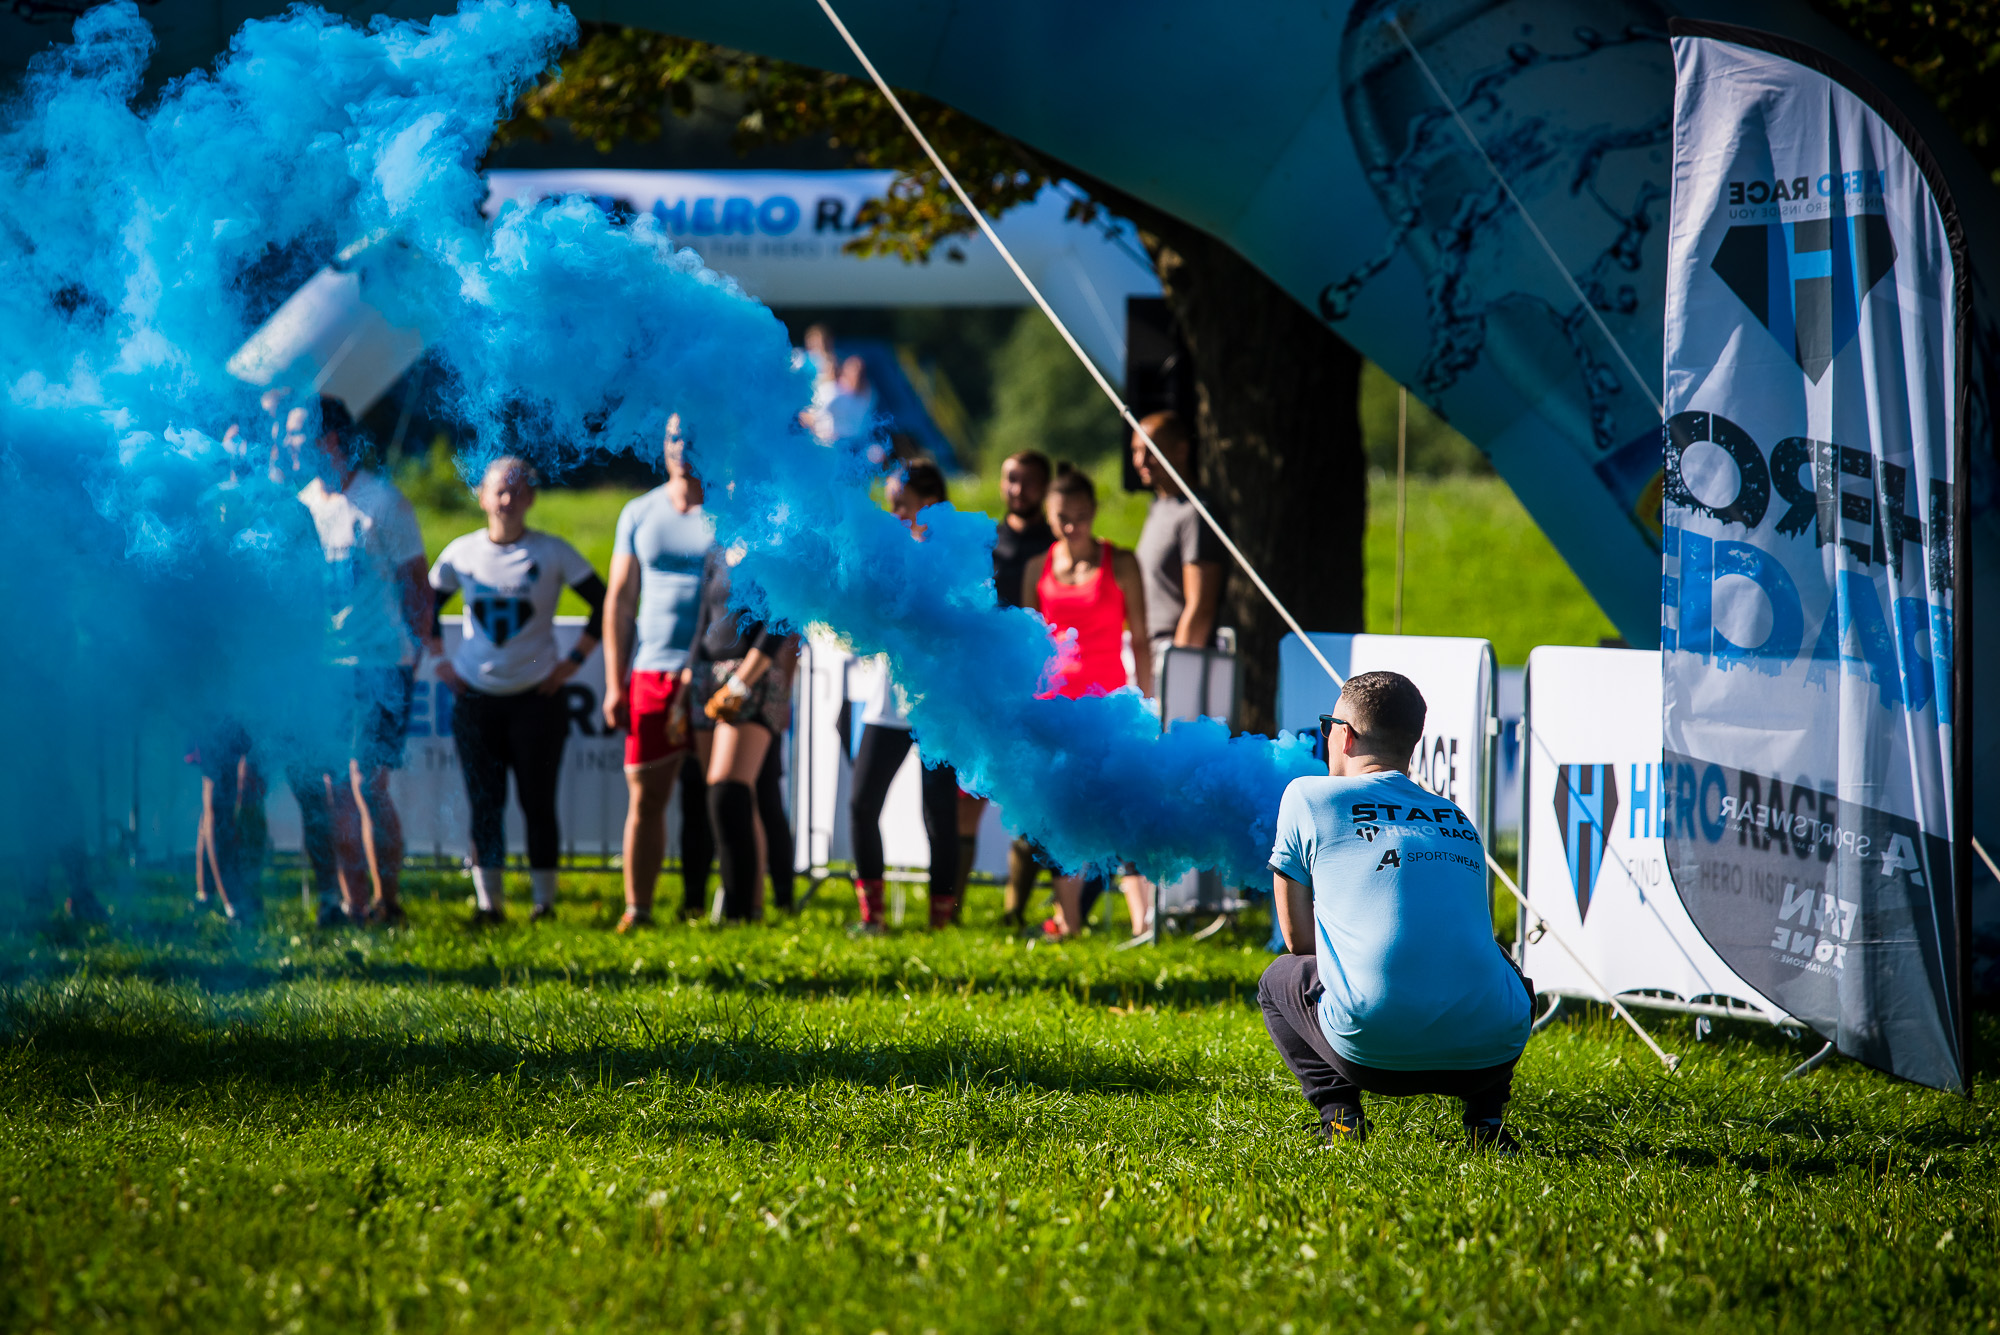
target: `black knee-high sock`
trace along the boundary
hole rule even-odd
[[[750,784],[729,780],[709,787],[709,811],[718,847],[723,895],[723,917],[730,920],[746,920],[751,917],[755,901],[759,863],[755,822],[755,796]]]
[[[771,903],[774,908],[790,911],[794,905],[795,877],[794,865],[795,857],[794,839],[785,804],[779,748],[775,743],[767,750],[767,758],[756,784],[757,807],[766,833],[768,865],[772,890]]]
[[[715,839],[709,813],[709,798],[704,767],[691,751],[681,775],[681,869],[683,884],[683,914],[694,917],[705,915],[708,908],[708,886],[715,854]]]

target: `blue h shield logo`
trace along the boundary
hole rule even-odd
[[[1565,849],[1580,920],[1585,920],[1606,849],[1607,834],[1617,814],[1618,802],[1614,766],[1606,764],[1574,765],[1558,765],[1554,807]]]
[[[1792,356],[1816,385],[1832,361],[1858,333],[1861,301],[1893,268],[1897,253],[1885,216],[1870,213],[1790,222],[1730,226],[1710,263],[1713,270]]]

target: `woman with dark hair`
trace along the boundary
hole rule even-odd
[[[789,725],[791,684],[797,658],[797,637],[740,617],[731,605],[733,571],[743,549],[711,547],[705,565],[689,668],[691,700],[705,702],[691,719],[698,759],[707,774],[709,817],[720,858],[723,918],[745,922],[762,917],[762,873],[767,851],[785,846],[784,877],[791,873],[789,829],[779,838],[768,825],[785,819],[781,802],[772,803],[769,779],[765,781],[765,812],[760,815],[759,782],[775,743]]]
[[[903,699],[884,660],[876,694],[863,713],[863,730],[854,761],[850,824],[856,863],[855,882],[863,932],[885,931],[884,910],[885,859],[880,821],[887,795],[914,742]],[[955,925],[960,911],[957,775],[948,764],[922,769],[921,784],[923,820],[930,847],[929,890],[929,926],[935,930]],[[945,478],[935,464],[918,460],[890,479],[886,492],[890,507],[920,542],[926,530],[916,520],[923,507],[948,501]]]
[[[1087,475],[1066,463],[1059,466],[1046,501],[1050,525],[1057,537],[1046,553],[1030,560],[1024,573],[1020,605],[1038,610],[1049,624],[1058,650],[1044,698],[1060,695],[1071,698],[1105,694],[1129,685],[1124,660],[1126,631],[1135,635],[1134,669],[1140,691],[1152,693],[1152,662],[1141,641],[1146,625],[1145,596],[1139,564],[1134,556],[1095,536],[1092,527],[1097,507],[1095,487]],[[1056,913],[1043,930],[1063,939],[1077,934],[1084,920],[1086,876],[1066,875],[1055,878]],[[1128,864],[1121,873],[1135,936],[1145,930],[1148,897],[1145,883]]]
[[[439,605],[462,592],[468,614],[457,650],[439,662],[438,675],[454,692],[453,731],[467,790],[474,855],[475,925],[504,922],[505,810],[510,769],[525,821],[533,903],[531,922],[554,917],[560,844],[556,799],[570,716],[560,689],[596,648],[601,632],[606,586],[588,561],[561,537],[526,528],[526,513],[535,501],[536,476],[531,464],[506,456],[489,464],[477,493],[488,524],[447,544],[428,576]],[[565,586],[573,588],[590,608],[589,622],[570,653],[558,655],[554,629],[556,607]]]

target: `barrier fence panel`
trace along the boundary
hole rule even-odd
[[[91,843],[95,852],[133,848],[139,861],[191,864],[200,810],[200,775],[185,759],[190,743],[166,725],[134,721],[125,727],[107,727],[97,749],[91,808],[101,835]],[[436,677],[436,660],[426,657],[415,678],[404,766],[391,774],[391,791],[403,826],[408,859],[460,865],[469,851],[469,821],[463,780],[452,735],[452,692]],[[627,799],[623,770],[623,735],[607,731],[602,721],[603,657],[595,650],[562,689],[570,720],[559,795],[563,854],[568,864],[609,865],[620,852]],[[300,848],[300,815],[281,766],[267,754],[253,753],[265,772],[270,847],[275,851],[295,854]],[[510,787],[506,824],[509,853],[518,858],[525,853],[525,829]],[[559,651],[567,652],[581,635],[584,617],[558,617],[556,631]],[[460,642],[462,619],[446,616],[442,627],[447,653]],[[670,853],[679,852],[679,800],[668,809]]]
[[[1545,646],[1532,650],[1526,681],[1522,747],[1522,886],[1538,912],[1622,1001],[1677,1007],[1692,1005],[1753,1013],[1778,1023],[1785,1015],[1728,968],[1695,930],[1668,875],[1665,855],[1661,665],[1658,652]],[[1571,957],[1556,943],[1524,934],[1523,969],[1542,992],[1604,1001]]]
[[[1426,699],[1426,730],[1413,758],[1411,774],[1425,789],[1454,802],[1477,824],[1483,839],[1490,839],[1494,827],[1492,807],[1494,742],[1497,738],[1496,668],[1493,647],[1485,639],[1330,633],[1313,633],[1313,641],[1343,679],[1368,671],[1395,671],[1411,679]],[[1297,636],[1288,634],[1280,644],[1277,722],[1284,731],[1310,736],[1317,732],[1319,715],[1334,712],[1340,691]]]

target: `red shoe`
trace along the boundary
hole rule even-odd
[[[934,895],[929,900],[929,928],[934,931],[957,926],[961,901],[958,895]]]
[[[877,933],[886,932],[883,882],[879,880],[869,881],[856,880],[855,885],[860,916],[860,927],[863,932]]]

